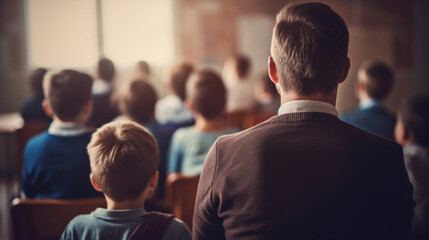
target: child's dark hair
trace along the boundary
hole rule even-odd
[[[263,74],[262,74],[260,78],[260,81],[262,86],[264,90],[272,96],[278,96],[279,94],[274,83],[271,80],[267,72]]]
[[[101,79],[107,82],[112,82],[115,75],[115,68],[113,63],[110,59],[104,58],[103,58],[99,60],[98,65],[98,74]]]
[[[192,64],[188,63],[181,63],[176,65],[171,68],[168,77],[168,82],[175,95],[176,95],[183,101],[185,100],[186,96],[186,83],[194,68]]]
[[[147,81],[140,79],[136,79],[131,81],[126,84],[124,89],[120,94],[119,106],[122,113],[127,116],[132,120],[144,124],[150,122],[154,115],[155,106],[157,99],[157,95],[155,90]]]
[[[54,114],[62,121],[73,121],[79,116],[85,104],[87,104],[91,97],[92,78],[87,74],[72,70],[64,70],[60,72],[51,74],[44,80],[44,86],[45,98],[48,99],[50,106]]]
[[[192,103],[194,107],[195,111],[201,114],[204,118],[209,119],[213,119],[223,113],[224,108],[226,103],[226,90],[222,80],[220,76],[216,73],[210,70],[201,70],[192,74],[188,83],[187,88],[188,98]]]
[[[45,68],[37,68],[30,73],[30,82],[32,91],[35,97],[42,98],[43,98],[44,94],[43,93],[43,81],[44,77],[47,72],[47,69]]]
[[[424,146],[429,146],[429,95],[421,95],[404,99],[400,106],[398,113],[401,120],[405,127],[409,129],[414,137],[417,144]]]
[[[251,67],[251,63],[249,58],[243,55],[235,55],[234,58],[235,69],[239,78],[243,78],[247,77],[250,71]]]
[[[394,74],[390,67],[383,62],[370,60],[365,62],[360,66],[359,73],[360,77],[364,78],[360,81],[363,81],[366,90],[369,96],[374,99],[381,100],[385,99],[390,92],[392,88],[394,79]]]

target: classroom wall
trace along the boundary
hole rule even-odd
[[[14,112],[18,111],[22,102],[29,93],[29,88],[25,78],[26,70],[26,54],[24,16],[23,15],[24,9],[23,0],[0,0],[0,113],[10,112]]]
[[[413,48],[418,47],[414,54],[422,55],[422,48],[426,47],[426,57],[428,52],[426,45],[414,45],[413,34],[414,21],[427,27],[427,22],[423,24],[419,21],[427,20],[423,10],[419,7],[421,17],[413,17],[415,4],[424,5],[423,1],[381,0],[376,1],[366,0],[321,0],[329,5],[343,17],[350,30],[350,40],[349,55],[352,61],[352,65],[348,79],[340,87],[337,103],[337,107],[341,113],[353,109],[357,106],[358,102],[354,94],[354,84],[357,70],[362,61],[369,58],[379,59],[385,61],[394,68],[397,77],[394,90],[387,100],[388,107],[393,111],[402,97],[412,94],[423,85],[428,81],[415,81],[413,77],[414,64]],[[255,69],[266,69],[266,60],[269,55],[269,44],[271,37],[272,26],[269,30],[258,28],[263,25],[257,18],[271,19],[274,25],[275,15],[287,1],[272,0],[268,1],[249,0],[222,1],[180,0],[180,12],[182,13],[179,17],[181,32],[179,39],[183,57],[215,66],[220,67],[228,55],[232,53],[242,52],[240,42],[243,34],[241,22],[245,19],[248,23],[253,19],[255,24],[253,37],[258,38],[258,35],[268,35],[268,41],[255,42],[253,48],[248,48],[249,52],[242,53],[259,56],[257,65]],[[261,47],[265,50],[265,55],[258,52]],[[429,31],[422,26],[419,31]],[[264,26],[270,27],[269,23]]]
[[[402,97],[416,93],[429,91],[429,81],[425,74],[429,61],[428,37],[429,33],[428,1],[422,0],[407,1],[399,0],[321,0],[328,4],[344,18],[350,30],[350,43],[349,54],[353,65],[348,78],[340,88],[337,105],[340,111],[346,111],[354,108],[357,104],[353,88],[357,68],[364,59],[377,58],[386,61],[394,68],[397,76],[395,87],[386,103],[393,112]],[[265,70],[266,60],[269,55],[270,36],[276,13],[288,1],[274,0],[174,0],[177,54],[179,58],[186,59],[220,69],[227,56],[232,53],[242,52],[251,56],[254,61],[254,75]],[[25,78],[26,72],[26,52],[25,41],[24,0],[0,0],[0,112],[16,112],[29,92],[28,85]]]

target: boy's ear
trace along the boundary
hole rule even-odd
[[[48,101],[45,98],[42,102],[42,107],[46,115],[50,117],[53,117],[53,113],[50,106],[49,105]]]
[[[188,109],[192,112],[194,112],[195,109],[193,104],[192,101],[188,100],[190,99],[185,99],[185,104]]]
[[[157,187],[158,183],[159,175],[159,171],[157,170],[152,176],[149,181],[148,183],[148,187],[150,187],[154,189]]]
[[[93,177],[93,176],[92,172],[89,177],[90,177],[90,181],[93,187],[96,191],[102,192],[102,190],[95,181]]]
[[[86,112],[90,114],[91,112],[92,114],[93,105],[93,101],[91,97],[85,105],[84,104],[85,112]]]

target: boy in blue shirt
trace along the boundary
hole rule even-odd
[[[93,187],[98,191],[103,192],[107,203],[107,209],[98,208],[90,214],[80,215],[74,218],[65,229],[61,239],[178,239],[184,240],[191,239],[191,235],[185,224],[179,220],[174,218],[170,215],[158,213],[147,213],[143,207],[145,200],[151,196],[157,185],[158,179],[157,163],[158,151],[156,140],[145,128],[131,121],[116,121],[107,124],[97,130],[93,135],[88,148],[91,166],[91,173],[90,177]]]
[[[51,120],[42,109],[42,102],[44,98],[43,93],[43,79],[48,69],[42,68],[37,68],[31,72],[30,76],[30,80],[31,88],[33,95],[26,100],[22,106],[21,111],[21,115],[24,120],[43,119],[49,121]]]
[[[390,113],[383,103],[393,88],[394,78],[394,74],[391,68],[381,61],[368,60],[362,63],[359,69],[355,86],[357,96],[359,100],[359,108],[351,112],[344,113],[340,117],[343,121],[363,130],[378,136],[393,140],[394,140],[394,129],[396,121],[395,117]]]
[[[218,137],[227,134],[233,133],[237,131],[236,129],[226,128],[222,120],[222,115],[224,111],[226,103],[226,89],[219,75],[209,70],[203,70],[192,74],[186,86],[186,92],[187,96],[186,101],[187,106],[193,113],[195,117],[195,125],[189,127],[178,129],[173,135],[170,145],[168,160],[168,169],[169,173],[178,172],[188,175],[199,175],[202,170],[206,156],[211,147]]]
[[[42,104],[47,115],[52,117],[53,121],[48,130],[35,137],[28,142],[24,152],[24,162],[22,176],[22,185],[25,196],[29,198],[50,198],[63,199],[84,198],[100,196],[91,186],[88,176],[90,172],[89,159],[86,149],[93,130],[86,127],[85,123],[90,115],[92,106],[91,95],[92,80],[89,75],[72,70],[64,70],[57,73],[48,73],[43,82],[43,86],[45,98]]]

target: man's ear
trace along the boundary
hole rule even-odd
[[[93,187],[96,191],[102,192],[102,190],[95,181],[93,177],[93,175],[91,172],[90,177],[90,181]]]
[[[347,77],[351,66],[351,62],[349,57],[347,57],[347,60],[343,69],[343,70],[340,80],[339,78],[339,83],[340,83],[344,82]]]
[[[276,84],[280,81],[278,81],[277,68],[275,63],[272,57],[270,56],[268,59],[268,73],[271,80],[274,84]]]
[[[42,107],[44,111],[47,116],[52,117],[53,115],[53,113],[49,104],[47,100],[45,98],[42,102]]]

